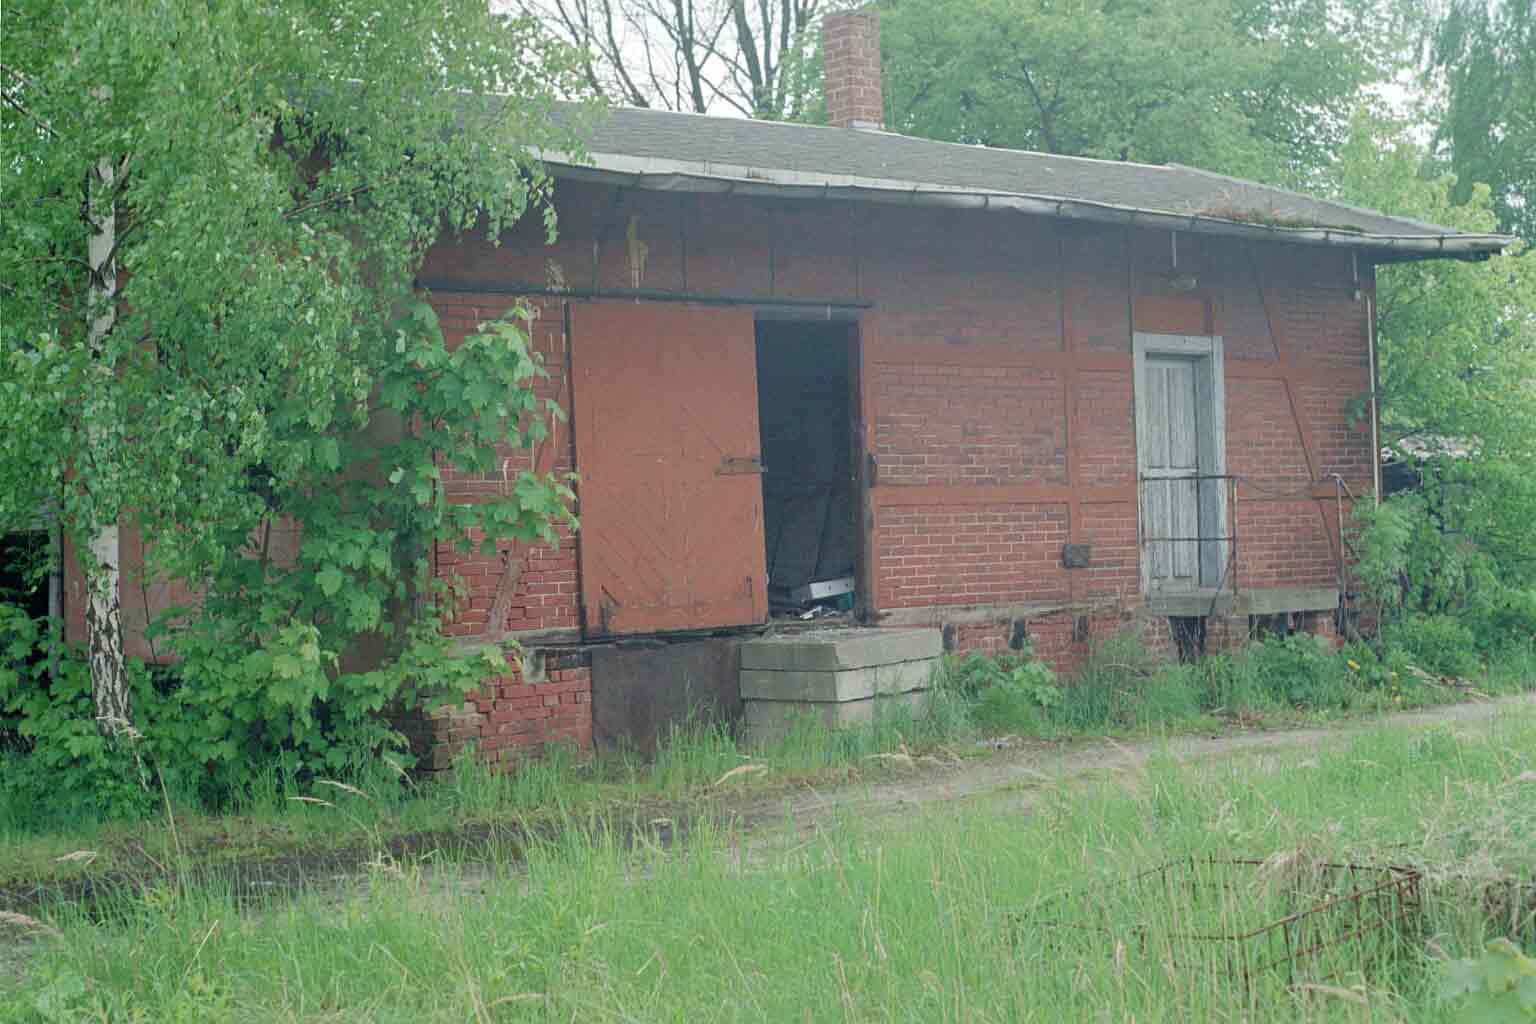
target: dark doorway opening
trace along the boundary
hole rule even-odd
[[[856,324],[844,321],[759,320],[756,326],[756,342],[765,539],[770,605],[773,614],[818,617],[854,611],[859,574],[858,515],[856,372],[857,346]]]

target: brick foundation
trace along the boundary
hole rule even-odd
[[[583,749],[592,746],[591,657],[585,650],[534,655],[534,663],[543,660],[540,682],[524,682],[521,667],[490,681],[482,690],[470,694],[464,704],[446,707],[432,713],[396,717],[395,724],[406,736],[423,769],[434,771],[446,768],[471,745],[482,758],[493,763],[510,763],[550,742],[566,742]]]

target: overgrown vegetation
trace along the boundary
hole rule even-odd
[[[1240,650],[1211,655],[1189,664],[1170,663],[1153,655],[1135,638],[1122,634],[1099,645],[1071,677],[1061,678],[1027,652],[997,656],[975,654],[947,659],[939,680],[940,689],[957,694],[970,721],[988,733],[1012,732],[1043,737],[1291,722],[1310,717],[1426,706],[1529,688],[1536,680],[1536,633],[1507,633],[1499,643],[1480,645],[1460,619],[1444,618],[1396,624],[1379,641],[1351,643],[1337,651],[1306,634],[1256,640]]]
[[[1493,883],[1532,883],[1528,856],[1536,824],[1536,722],[1527,714],[1497,719],[1469,733],[1382,725],[1335,745],[1199,766],[1156,757],[1137,778],[1042,786],[1022,813],[1016,801],[910,810],[892,829],[860,816],[823,820],[809,836],[797,829],[749,834],[704,819],[669,843],[660,824],[625,830],[575,814],[551,835],[512,845],[484,842],[468,866],[379,856],[358,880],[309,892],[256,895],[194,880],[114,891],[88,915],[73,905],[44,906],[26,931],[15,983],[0,995],[0,1016],[26,1021],[133,1019],[220,1021],[259,1019],[415,1020],[852,1019],[1135,1020],[1465,1020],[1465,994],[1499,965],[1467,969],[1493,938],[1523,940],[1527,920],[1486,899]],[[1352,955],[1347,927],[1314,937],[1341,943],[1338,974],[1292,986],[1277,972],[1246,982],[1179,936],[1186,894],[1126,886],[1129,877],[1165,862],[1215,856],[1263,859],[1262,882],[1325,860],[1416,865],[1425,871],[1424,904],[1405,925],[1368,947],[1391,956]],[[1100,892],[1094,917],[1059,921],[1067,927],[1110,919],[1114,933],[1026,928],[1066,892]],[[1262,892],[1242,886],[1229,897],[1245,906]]]
[[[590,754],[556,743],[508,771],[492,770],[468,752],[446,774],[412,781],[398,757],[356,758],[319,777],[295,774],[276,761],[249,765],[250,780],[213,814],[197,788],[183,788],[174,774],[155,781],[150,821],[116,822],[92,803],[38,799],[45,771],[62,780],[87,772],[102,791],[136,807],[145,798],[135,776],[113,777],[99,753],[100,737],[70,709],[39,701],[34,713],[66,740],[39,752],[27,769],[0,785],[0,837],[12,852],[0,860],[0,885],[126,872],[137,877],[187,851],[215,868],[245,858],[303,858],[342,848],[350,858],[359,840],[355,825],[375,842],[424,836],[454,845],[464,833],[584,815],[689,813],[746,790],[762,796],[801,785],[832,783],[895,767],[953,765],[1001,744],[1105,736],[1131,737],[1297,725],[1346,716],[1429,706],[1528,690],[1536,679],[1536,641],[1508,644],[1484,663],[1471,647],[1435,648],[1451,661],[1418,660],[1410,650],[1358,643],[1335,651],[1298,634],[1180,665],[1153,656],[1128,635],[1109,638],[1072,675],[1062,676],[1030,654],[948,656],[935,677],[927,715],[914,719],[903,702],[890,702],[866,725],[834,731],[807,715],[771,744],[750,747],[723,722],[689,721],[672,728],[651,759],[620,750]],[[1438,674],[1451,662],[1475,669],[1461,678]],[[86,862],[54,859],[82,849],[100,854]],[[76,675],[77,700],[85,700],[86,683]]]
[[[0,259],[0,532],[50,529],[87,574],[85,651],[58,650],[15,608],[0,608],[0,786],[9,802],[48,804],[64,815],[141,815],[169,790],[212,807],[231,806],[268,770],[297,780],[343,772],[398,742],[378,713],[387,705],[461,694],[500,664],[455,650],[437,627],[457,607],[428,564],[434,546],[553,538],[571,496],[561,480],[525,469],[554,412],[533,395],[542,366],[528,345],[522,308],[495,309],[463,343],[451,346],[412,282],[424,254],[444,232],[500,229],[525,216],[554,227],[549,180],[535,149],[580,149],[550,115],[574,59],[529,19],[501,16],[479,0],[419,4],[409,15],[368,2],[163,4],[82,0],[8,10],[0,119],[6,156]],[[124,651],[121,596],[166,581],[185,583],[179,604],[148,633],[155,654],[174,654],[176,669],[152,671]],[[505,483],[483,503],[449,504],[441,482],[447,466]],[[121,573],[130,535],[145,555],[142,575]]]
[[[374,405],[343,394],[313,427],[313,410],[275,430],[283,471],[261,470],[248,515],[217,525],[200,554],[207,584],[195,608],[176,608],[149,634],[178,656],[174,669],[128,661],[134,721],[131,734],[119,738],[98,728],[90,670],[81,652],[14,606],[0,604],[0,728],[14,729],[17,748],[4,752],[0,799],[59,815],[139,816],[159,805],[163,787],[208,808],[230,807],[268,769],[297,780],[342,775],[388,751],[409,760],[383,711],[459,699],[503,664],[497,651],[466,657],[438,628],[455,595],[430,573],[428,554],[437,543],[493,550],[502,539],[553,539],[571,493],[562,483],[524,471],[497,500],[471,504],[447,503],[440,484],[444,451],[462,471],[491,474],[500,469],[502,451],[533,448],[544,436],[547,409],[535,399],[529,382],[544,371],[518,320],[492,325],[450,351],[429,307],[418,302],[397,327],[391,351],[371,364]],[[391,439],[349,440],[349,434],[385,416],[414,426]],[[270,557],[268,540],[276,522],[304,538],[290,558]],[[345,659],[365,640],[376,650],[374,661]]]

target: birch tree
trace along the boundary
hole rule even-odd
[[[401,340],[397,319],[423,253],[444,230],[491,230],[547,205],[549,185],[532,151],[571,146],[550,115],[555,95],[573,91],[568,52],[528,19],[492,14],[481,0],[392,3],[364,0],[183,3],[179,0],[25,0],[7,6],[0,52],[0,201],[0,530],[28,530],[46,508],[86,571],[88,651],[96,719],[105,734],[119,734],[133,723],[121,628],[118,528],[129,523],[140,532],[157,573],[203,581],[274,511],[268,496],[317,465],[342,465],[334,438],[366,422],[372,394]]]

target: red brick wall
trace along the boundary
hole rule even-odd
[[[584,652],[548,653],[539,682],[524,682],[519,669],[490,681],[482,690],[470,695],[464,705],[446,707],[430,715],[415,714],[395,721],[426,768],[433,770],[444,769],[470,745],[481,757],[496,763],[512,762],[550,742],[566,742],[582,748],[590,747],[592,738],[590,654]]]
[[[879,364],[874,367],[876,401],[875,452],[879,462],[881,484],[1005,484],[1032,481],[1065,482],[1065,399],[1059,374],[1020,367],[926,366]]]
[[[560,239],[547,248],[537,224],[518,225],[495,246],[474,237],[443,243],[428,256],[423,282],[498,290],[524,285],[659,290],[694,295],[859,299],[872,304],[861,316],[863,420],[879,472],[873,495],[873,603],[877,612],[961,605],[1025,605],[1036,648],[1064,665],[1081,656],[1072,623],[1088,613],[1093,637],[1117,628],[1138,602],[1131,330],[1223,335],[1227,358],[1228,471],[1241,475],[1238,572],[1243,586],[1330,585],[1337,575],[1331,526],[1337,515],[1328,474],[1342,473],[1357,496],[1367,493],[1372,470],[1368,425],[1348,423],[1344,407],[1368,388],[1365,315],[1348,256],[1331,251],[1179,235],[1177,269],[1170,234],[982,212],[823,204],[636,192],[560,183]],[[530,560],[510,625],[519,629],[578,628],[574,540]],[[440,571],[457,573],[469,584],[470,600],[450,629],[470,637],[481,632],[502,561],[439,552]],[[506,296],[438,291],[433,299],[451,330],[463,331],[507,302]],[[565,401],[560,303],[547,299],[536,337],[553,370],[546,392]],[[958,631],[962,649],[1005,646],[1008,614]],[[449,477],[455,500],[477,500],[500,481]],[[1060,547],[1069,540],[1093,546],[1089,569],[1064,570]],[[1198,278],[1192,293],[1172,288],[1174,273]],[[555,467],[573,466],[568,440]]]
[[[579,626],[575,537],[571,530],[562,527],[558,546],[502,544],[495,555],[459,551],[453,544],[439,544],[434,554],[438,575],[459,580],[467,595],[444,628],[450,635],[472,637],[485,633],[488,614],[509,559],[516,559],[522,567],[509,614],[502,628],[516,631],[562,629],[574,630]],[[443,473],[445,491],[451,501],[471,502],[488,500],[506,492],[519,473],[531,469],[537,455],[541,472],[570,473],[574,459],[568,423],[551,422],[551,433],[538,452],[503,450],[503,470],[487,474],[466,473],[446,464]],[[564,320],[559,302],[534,303],[539,315],[529,328],[532,345],[542,356],[549,376],[534,385],[539,398],[569,406]],[[512,304],[510,296],[441,293],[430,297],[450,345],[455,345],[485,322],[500,318]]]
[[[876,597],[881,610],[948,605],[994,604],[1059,598],[1066,593],[1066,570],[1061,567],[1059,551],[1067,536],[1066,512],[1059,506],[1032,504],[884,507],[881,512],[875,547],[880,588]]]
[[[1367,424],[1350,424],[1345,406],[1368,388],[1365,310],[1348,256],[1326,250],[1180,235],[1176,269],[1170,235],[997,213],[648,193],[561,182],[559,238],[549,246],[536,218],[517,225],[495,244],[473,233],[443,241],[429,253],[420,276],[453,342],[505,312],[520,288],[645,289],[696,295],[859,299],[871,305],[861,316],[864,441],[878,462],[871,549],[875,612],[1002,605],[994,621],[959,628],[955,638],[963,649],[1001,649],[1021,605],[1036,649],[1063,666],[1082,656],[1073,623],[1085,613],[1094,638],[1117,628],[1138,604],[1131,330],[1219,334],[1226,344],[1228,470],[1241,476],[1238,573],[1244,587],[1333,584],[1337,513],[1329,474],[1342,473],[1355,495],[1367,494],[1373,469]],[[524,567],[504,627],[514,631],[579,631],[578,539],[566,530],[558,546],[505,546],[493,556],[436,550],[437,572],[461,581],[466,597],[444,628],[468,641],[485,634],[489,610],[509,557]],[[557,735],[585,745],[590,739],[590,672],[578,651],[539,684],[500,679],[469,706],[412,729],[454,745],[473,740],[498,759]],[[531,334],[551,374],[538,393],[570,407],[564,302],[545,297]],[[532,463],[528,452],[508,452],[504,472],[475,476],[444,467],[451,500],[486,500]],[[569,431],[562,425],[543,449],[540,469],[578,470]],[[1060,549],[1068,540],[1093,546],[1089,569],[1063,569]],[[1192,293],[1172,289],[1174,271],[1199,279]],[[70,613],[79,613],[78,571],[70,565]],[[1371,288],[1370,268],[1362,265],[1359,287]]]

